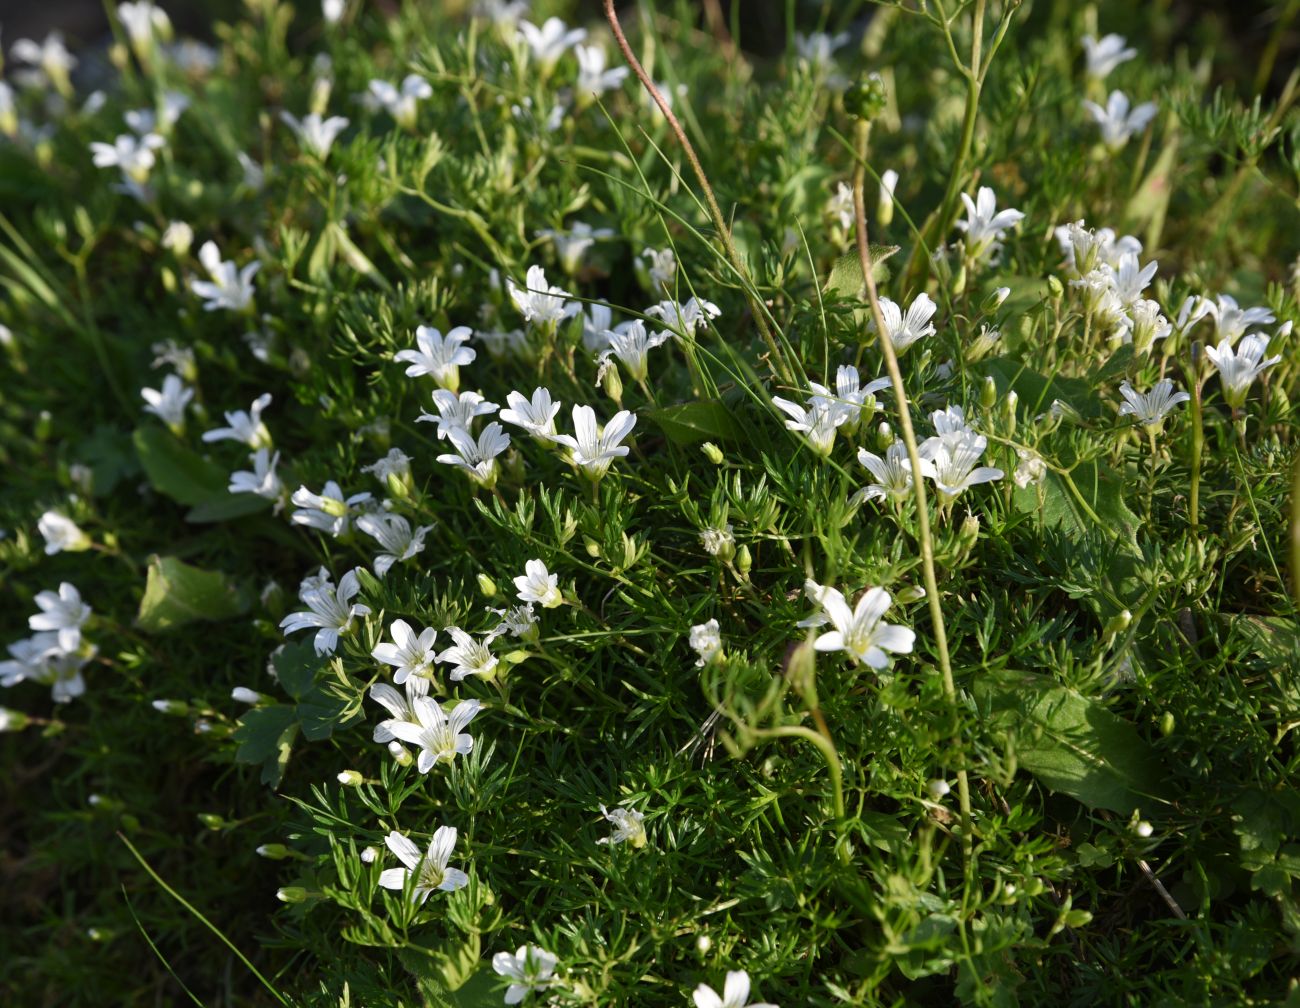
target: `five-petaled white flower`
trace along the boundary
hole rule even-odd
[[[888,499],[899,501],[908,497],[912,491],[912,473],[910,460],[906,446],[902,441],[897,440],[887,448],[883,458],[860,447],[857,454],[858,462],[869,470],[878,482],[867,486],[854,495],[853,502],[875,499]],[[919,456],[920,470],[923,477],[935,479],[933,463],[927,457]]]
[[[855,209],[852,189],[846,182],[838,182],[835,191],[827,201],[826,213],[835,219],[843,232],[851,234],[854,227]]]
[[[981,186],[974,201],[964,192],[960,194],[967,212],[967,220],[956,222],[956,226],[964,232],[967,254],[973,259],[979,261],[996,252],[999,240],[1006,231],[1015,226],[1024,218],[1023,212],[1013,209],[996,210],[996,196],[991,188]]]
[[[38,530],[45,540],[45,554],[53,555],[63,551],[75,552],[89,549],[93,543],[90,538],[75,522],[58,512],[49,509],[38,518]]]
[[[720,626],[716,618],[712,618],[706,622],[692,626],[690,631],[689,642],[691,647],[697,655],[696,667],[703,667],[716,659],[722,652],[722,643],[720,635]]]
[[[470,327],[460,326],[451,329],[445,336],[437,329],[421,325],[416,330],[417,348],[399,351],[394,356],[394,361],[410,363],[405,372],[410,378],[429,374],[439,386],[454,392],[459,388],[459,367],[473,362],[477,355],[475,350],[464,345],[472,335]]]
[[[41,611],[29,617],[28,624],[32,630],[55,632],[58,646],[64,652],[75,652],[80,648],[82,628],[93,612],[91,608],[83,602],[77,588],[69,582],[61,582],[57,592],[45,590],[37,593],[34,600]]]
[[[495,485],[498,473],[497,457],[510,447],[510,438],[498,422],[494,421],[487,425],[477,438],[462,428],[449,428],[447,436],[456,452],[441,454],[436,457],[437,462],[456,466],[464,470],[470,478],[489,490]]]
[[[400,448],[391,448],[385,456],[368,466],[363,466],[361,471],[372,473],[379,482],[386,484],[391,476],[402,482],[406,481],[410,475],[410,459]]]
[[[1100,128],[1103,142],[1112,150],[1118,150],[1135,134],[1141,132],[1155,116],[1157,111],[1156,104],[1149,102],[1140,104],[1130,109],[1130,99],[1118,89],[1110,93],[1105,108],[1093,102],[1085,100],[1082,105]]]
[[[1267,307],[1257,306],[1243,309],[1231,295],[1220,294],[1215,301],[1201,299],[1200,316],[1209,315],[1215,320],[1216,338],[1219,343],[1235,343],[1251,326],[1269,324],[1275,321],[1275,316]]]
[[[642,260],[652,287],[665,288],[671,285],[676,275],[677,265],[674,253],[671,247],[659,250],[647,247],[638,258]]]
[[[569,29],[566,23],[557,17],[550,17],[539,27],[526,20],[520,20],[517,27],[519,35],[528,46],[534,57],[545,66],[553,65],[569,48],[585,40],[587,36],[586,30],[581,28]]]
[[[166,12],[154,5],[151,0],[139,0],[139,2],[121,2],[117,8],[118,18],[131,43],[139,51],[152,46],[155,37],[165,39],[171,34],[171,24]]]
[[[562,288],[549,285],[544,270],[540,265],[533,265],[527,271],[523,288],[508,278],[506,282],[508,293],[513,303],[523,316],[526,322],[543,326],[556,324],[581,310],[581,303],[566,301],[570,294]]]
[[[648,351],[663,344],[671,338],[672,333],[666,330],[648,334],[643,321],[638,319],[619,329],[607,329],[602,334],[609,346],[595,358],[599,364],[597,382],[601,381],[610,363],[611,356],[617,357],[626,367],[630,378],[637,382],[644,382],[648,375]]]
[[[309,609],[290,614],[281,621],[280,626],[286,636],[301,629],[318,628],[313,644],[316,655],[332,654],[337,646],[340,633],[349,630],[354,617],[370,614],[369,606],[350,603],[360,590],[356,569],[350,570],[341,577],[337,588],[330,582],[328,572],[322,568],[314,583],[300,590],[300,599]]]
[[[891,383],[889,378],[875,379],[861,386],[858,370],[852,365],[841,365],[837,369],[834,393],[817,383],[809,383],[813,395],[809,398],[812,406],[823,404],[846,415],[842,425],[848,433],[856,430],[863,418],[869,420],[878,407],[874,394],[889,387]]]
[[[204,309],[210,311],[224,309],[243,311],[249,308],[254,298],[253,277],[260,268],[260,262],[255,261],[238,270],[233,260],[223,260],[218,248],[214,242],[207,240],[199,250],[199,259],[210,278],[210,282],[191,278],[189,285],[192,292],[205,300]]]
[[[692,297],[683,303],[672,300],[664,300],[646,309],[644,313],[647,317],[657,317],[681,335],[693,335],[701,327],[720,316],[721,312],[717,305],[709,301]]]
[[[943,501],[947,502],[972,485],[1000,479],[1005,475],[1000,468],[978,465],[987,446],[987,438],[965,427],[954,430],[941,431],[939,435],[929,438],[920,446],[919,455],[930,462],[932,468],[922,474],[932,479]]]
[[[93,163],[98,167],[118,167],[128,179],[140,184],[144,184],[156,162],[154,152],[166,145],[163,136],[148,131],[144,136],[138,138],[130,134],[124,134],[117,137],[113,143],[94,142],[90,144]]]
[[[491,653],[484,643],[476,640],[462,629],[452,626],[446,630],[456,643],[439,654],[437,661],[454,665],[448,674],[451,681],[459,681],[470,675],[489,675],[493,673],[499,660]]]
[[[281,118],[294,132],[302,149],[323,160],[326,158],[338,134],[350,124],[346,117],[334,116],[324,118],[318,113],[312,112],[299,119],[286,111],[281,111]]]
[[[1137,393],[1127,381],[1121,382],[1120,391],[1125,401],[1118,409],[1119,416],[1130,415],[1147,427],[1158,427],[1170,409],[1191,398],[1187,392],[1181,391],[1175,392],[1173,380],[1166,378],[1157,382],[1148,393]]]
[[[707,985],[702,983],[694,991],[693,998],[696,1008],[778,1008],[773,1003],[753,1003],[747,1004],[750,992],[750,979],[746,971],[728,971],[724,987],[724,993],[720,995]]]
[[[384,577],[395,563],[407,560],[423,551],[425,537],[433,526],[421,526],[413,530],[405,517],[381,511],[361,515],[356,521],[357,527],[377,541],[384,551],[374,560],[374,569],[377,576]]]
[[[493,970],[499,975],[512,981],[507,988],[503,1002],[508,1005],[518,1004],[529,993],[549,986],[559,960],[555,955],[537,946],[526,945],[519,947],[515,953],[499,952],[494,955],[492,962]]]
[[[607,69],[607,54],[602,46],[595,44],[588,46],[577,44],[574,51],[579,67],[576,88],[583,97],[591,95],[600,96],[608,91],[618,89],[629,74],[629,68],[621,66]]]
[[[1260,334],[1249,334],[1240,339],[1236,349],[1226,341],[1218,347],[1206,347],[1205,352],[1219,372],[1223,397],[1233,409],[1241,409],[1253,381],[1267,368],[1277,363],[1282,359],[1280,355],[1265,359],[1270,337]]]
[[[601,804],[600,809],[605,819],[614,825],[615,829],[611,836],[598,839],[596,843],[616,845],[627,841],[632,848],[643,848],[647,841],[645,829],[643,824],[644,814],[637,810],[618,806],[610,811],[605,805]]]
[[[268,447],[273,443],[270,432],[261,419],[261,414],[272,401],[271,393],[265,393],[253,401],[248,413],[241,410],[224,412],[228,427],[218,428],[205,432],[201,437],[204,442],[213,442],[221,440],[234,440],[243,442],[253,449]]]
[[[507,396],[508,408],[501,411],[499,415],[501,420],[524,429],[535,437],[548,440],[556,433],[555,420],[562,404],[552,400],[550,391],[542,386],[534,390],[530,401],[517,391],[510,392]]]
[[[814,451],[823,456],[829,456],[832,450],[837,429],[850,419],[850,412],[837,408],[823,396],[812,400],[807,408],[780,397],[773,397],[772,401],[774,405],[789,415],[790,419],[785,421],[785,425],[789,430],[802,433]]]
[[[320,494],[315,494],[302,485],[292,494],[291,501],[298,509],[291,516],[291,522],[315,528],[337,538],[347,533],[351,526],[351,516],[363,505],[371,501],[373,496],[368,492],[362,492],[345,497],[338,483],[332,480],[326,482]]]
[[[1121,63],[1133,58],[1137,53],[1136,49],[1126,47],[1125,37],[1112,33],[1104,36],[1099,40],[1089,35],[1083,36],[1081,40],[1085,50],[1087,75],[1101,81]]]
[[[422,856],[418,848],[409,838],[395,831],[389,833],[384,842],[405,867],[388,869],[381,873],[378,884],[391,890],[405,891],[410,878],[412,900],[418,905],[423,904],[430,894],[437,890],[454,891],[469,885],[469,877],[461,870],[447,866],[457,838],[457,829],[444,825],[435,830],[426,855]]]
[[[852,611],[839,589],[824,588],[819,602],[835,629],[819,636],[814,643],[815,649],[821,651],[845,651],[855,659],[875,669],[885,669],[889,661],[886,652],[911,653],[916,634],[909,628],[880,622],[892,601],[890,594],[883,588],[873,587],[865,591]]]
[[[13,60],[30,65],[36,69],[16,72],[13,77],[22,84],[39,85],[46,79],[64,96],[71,96],[72,90],[69,74],[79,61],[65,47],[61,32],[56,30],[48,33],[41,44],[26,38],[15,39],[9,52]]]
[[[424,412],[417,418],[417,422],[433,422],[437,424],[437,435],[440,440],[446,438],[452,430],[458,428],[470,433],[475,418],[492,414],[498,410],[498,404],[486,401],[479,392],[467,391],[459,394],[444,388],[435,389],[432,395],[435,406],[438,410],[437,416]]]
[[[525,566],[525,575],[513,578],[518,598],[524,602],[536,602],[544,608],[555,608],[563,604],[563,597],[558,585],[558,575],[549,573],[545,564],[539,559],[528,560]]]
[[[610,228],[595,228],[583,222],[578,221],[573,223],[568,232],[552,229],[542,229],[537,232],[539,237],[545,237],[552,241],[565,272],[571,275],[577,273],[587,250],[598,240],[611,237],[615,234]]]
[[[175,431],[184,427],[185,412],[194,395],[194,390],[184,384],[181,378],[174,374],[169,374],[164,379],[161,390],[146,388],[141,389],[141,395],[147,404],[143,409],[157,416]]]
[[[396,723],[420,724],[414,713],[413,706],[415,699],[428,694],[429,681],[421,675],[411,675],[405,681],[405,691],[401,692],[386,683],[375,683],[370,690],[370,697],[389,711],[392,717],[379,722],[374,729],[373,738],[376,743],[390,743],[400,751],[405,752],[396,739],[391,727]]]
[[[575,435],[554,435],[552,440],[569,448],[572,462],[583,469],[590,478],[598,480],[603,477],[614,459],[627,456],[630,451],[629,447],[620,443],[633,431],[637,421],[636,415],[628,411],[619,411],[604,427],[598,426],[593,408],[585,405],[576,405],[571,409]]]
[[[393,679],[396,684],[403,685],[411,676],[420,681],[415,692],[422,694],[427,691],[428,682],[432,675],[432,665],[438,661],[437,653],[432,649],[437,634],[433,628],[425,628],[417,635],[406,621],[398,619],[391,624],[390,634],[394,643],[382,642],[372,650],[372,656],[378,661],[395,667]]]
[[[402,128],[413,129],[416,123],[418,101],[432,97],[433,91],[428,81],[416,74],[408,74],[397,87],[387,81],[376,79],[369,82],[368,93]]]
[[[249,460],[253,470],[240,470],[231,473],[228,492],[232,494],[249,493],[271,500],[276,500],[281,496],[283,489],[282,483],[275,471],[281,454],[277,451],[272,455],[270,448],[262,447],[250,454]]]
[[[487,610],[499,617],[500,621],[497,626],[488,632],[484,638],[485,643],[489,643],[499,637],[507,635],[526,640],[536,640],[538,621],[534,611],[533,603],[529,603],[508,608],[497,609],[488,607]]]
[[[410,704],[417,723],[405,720],[388,721],[388,730],[398,739],[421,748],[416,765],[420,773],[427,773],[439,762],[452,762],[456,755],[466,755],[473,749],[473,738],[462,731],[479,711],[482,705],[477,699],[462,700],[448,713],[433,699],[426,695],[414,697]]]
[[[901,353],[921,338],[935,334],[937,328],[929,322],[937,311],[937,304],[925,293],[920,293],[904,314],[899,306],[887,298],[879,298],[881,313],[887,333],[896,352]]]

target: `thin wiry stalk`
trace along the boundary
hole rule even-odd
[[[612,0],[604,0],[604,11],[618,45],[633,72],[653,99],[682,147],[700,186],[710,215],[722,241],[728,258],[736,272],[745,279],[745,293],[751,304],[751,313],[771,356],[773,366],[782,380],[792,384],[794,377],[764,317],[764,307],[755,292],[753,283],[735,245],[731,232],[692,144],[668,103],[642,66],[624,35]]]

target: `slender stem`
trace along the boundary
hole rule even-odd
[[[1293,599],[1300,609],[1300,459],[1298,457],[1292,481],[1290,507],[1290,527],[1289,560]]]
[[[1204,441],[1202,401],[1202,384],[1199,378],[1200,350],[1200,341],[1194,341],[1192,347],[1192,360],[1189,384],[1191,390],[1192,434],[1192,450],[1189,501],[1190,528],[1193,534],[1198,533],[1199,521],[1199,497]]]
[[[708,211],[718,232],[730,264],[742,281],[755,323],[770,352],[773,366],[782,380],[793,384],[794,377],[767,322],[764,306],[754,289],[754,284],[737,250],[729,227],[691,142],[669,104],[646,72],[631,48],[624,34],[614,6],[614,0],[604,0],[604,10],[618,45],[633,72],[655,102],[684,151],[702,191]]]
[[[858,254],[866,286],[871,312],[897,404],[902,437],[906,447],[913,476],[912,485],[917,508],[918,537],[925,585],[945,695],[954,715],[954,730],[959,733],[954,746],[960,752],[960,707],[950,660],[945,623],[938,589],[926,489],[921,474],[922,468],[908,400],[897,357],[885,324],[872,271],[865,208],[864,186],[869,122],[859,121],[856,130],[856,163],[853,188]],[[968,871],[973,853],[970,792],[967,771],[962,766],[957,772],[962,829],[962,844]]]
[[[845,816],[845,810],[842,781],[842,771],[838,752],[834,744],[828,737],[801,725],[785,725],[768,728],[759,728],[751,729],[756,737],[794,737],[802,739],[814,745],[824,758],[831,778],[832,788],[833,811],[837,822],[842,822]]]

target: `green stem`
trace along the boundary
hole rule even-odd
[[[1189,513],[1191,533],[1197,534],[1199,525],[1199,498],[1204,442],[1203,412],[1202,405],[1202,384],[1199,378],[1199,370],[1201,346],[1199,340],[1192,343],[1192,357],[1191,372],[1188,383],[1191,390],[1192,436],[1192,450],[1189,501]]]
[[[828,737],[801,725],[786,725],[771,728],[751,729],[756,737],[793,737],[803,739],[816,747],[825,761],[831,778],[833,811],[838,824],[842,822],[845,816],[842,776],[839,754],[834,744]]]
[[[946,700],[951,708],[958,737],[954,741],[954,750],[960,753],[960,704],[955,687],[935,569],[933,541],[929,518],[927,494],[921,472],[920,456],[898,359],[885,324],[872,271],[865,210],[864,184],[869,122],[859,120],[856,130],[856,163],[853,188],[858,252],[872,315],[878,335],[878,344],[884,357],[898,409],[900,428],[913,475],[912,486],[917,508],[918,537],[925,585]],[[969,780],[964,767],[957,770],[964,859],[968,875],[973,871],[973,845]],[[982,1],[978,6],[982,16]]]
[[[757,294],[754,284],[739,254],[728,225],[692,144],[672,109],[644,69],[631,48],[623,32],[612,0],[604,0],[604,10],[618,45],[633,72],[655,102],[684,151],[703,193],[709,214],[717,230],[730,264],[742,281],[755,323],[770,353],[773,367],[783,381],[793,384],[794,376],[767,322],[765,308]]]
[[[1300,608],[1300,459],[1298,457],[1292,481],[1290,507],[1290,532],[1289,555],[1293,598],[1298,608]]]

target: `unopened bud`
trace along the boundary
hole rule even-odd
[[[1159,726],[1159,730],[1162,736],[1167,737],[1173,733],[1176,725],[1175,717],[1173,713],[1169,711],[1165,711],[1160,718]]]
[[[228,825],[227,821],[220,815],[213,813],[200,813],[196,816],[202,824],[209,829],[214,831],[222,829]]]
[[[254,851],[260,856],[272,860],[282,860],[290,856],[291,852],[284,844],[277,843],[259,845]]]
[[[603,380],[603,385],[606,393],[615,403],[620,404],[623,392],[623,386],[621,376],[618,367],[611,365],[606,369]]]
[[[319,77],[313,81],[309,103],[309,111],[318,115],[324,115],[329,103],[332,90],[332,80],[328,77]]]
[[[707,954],[711,949],[713,944],[711,939],[707,934],[702,934],[697,937],[696,944],[697,952],[702,955]]]
[[[877,426],[875,439],[877,449],[883,452],[887,450],[894,441],[894,437],[891,426],[886,422],[883,421]]]
[[[372,845],[364,848],[360,853],[360,860],[364,863],[369,864],[374,862],[379,857],[379,852],[377,848]]]
[[[940,779],[934,779],[929,782],[927,786],[927,790],[931,800],[938,802],[950,793],[951,789],[950,785],[944,780]]]
[[[277,898],[283,902],[291,904],[299,904],[304,902],[308,899],[309,895],[306,889],[300,886],[287,886],[277,890],[276,894]]]
[[[1010,293],[1010,288],[1004,286],[996,289],[984,300],[981,309],[984,314],[991,314],[997,311],[1004,302]]]
[[[477,584],[480,591],[486,598],[492,598],[496,596],[498,590],[494,580],[484,573],[479,573],[476,577]]]
[[[396,472],[391,472],[386,475],[385,482],[390,494],[394,499],[403,500],[408,498],[410,494],[410,489],[405,481]]]
[[[409,766],[414,762],[409,752],[397,740],[393,740],[388,743],[388,749],[395,762],[402,766]]]
[[[748,575],[752,567],[752,556],[747,545],[742,544],[736,551],[735,564],[738,571],[743,575]]]
[[[926,590],[923,586],[916,585],[905,587],[895,594],[896,601],[902,604],[907,604],[916,602],[926,597]]]
[[[1050,297],[1054,300],[1059,300],[1064,294],[1064,286],[1059,278],[1054,275],[1050,275],[1047,279],[1047,286]]]
[[[1153,832],[1153,827],[1148,821],[1140,821],[1135,824],[1134,829],[1135,834],[1140,838],[1149,838]]]
[[[998,400],[998,392],[996,384],[992,376],[986,376],[982,382],[980,394],[980,403],[982,408],[986,410],[992,409]]]
[[[588,555],[593,558],[599,558],[602,554],[602,549],[599,543],[589,536],[584,538],[584,548]]]
[[[724,456],[720,448],[712,442],[704,442],[701,446],[701,450],[708,460],[715,465],[720,465],[724,460]]]
[[[968,513],[962,523],[958,535],[958,545],[963,552],[968,551],[974,546],[978,539],[980,528],[980,520],[974,513]]]
[[[364,780],[363,776],[357,771],[353,770],[344,770],[337,774],[336,778],[340,784],[345,786],[356,787],[362,784]]]
[[[5,708],[0,708],[0,732],[7,731],[20,731],[29,725],[31,721],[30,717],[21,711]]]
[[[263,695],[249,688],[241,686],[238,686],[232,689],[231,696],[234,701],[250,704],[257,704],[261,702],[265,699]]]
[[[183,701],[166,699],[153,700],[151,706],[161,713],[180,716],[186,715],[189,711],[189,705]]]
[[[1107,637],[1114,637],[1124,632],[1130,626],[1132,619],[1132,614],[1128,609],[1124,609],[1109,619],[1105,625],[1103,633]]]

